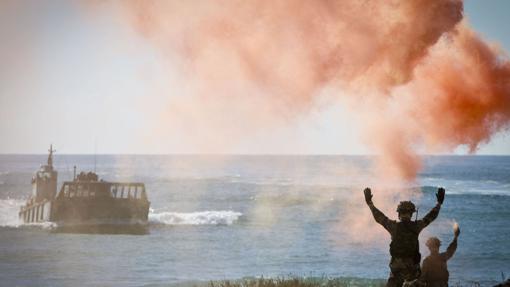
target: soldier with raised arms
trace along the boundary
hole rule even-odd
[[[447,248],[445,252],[439,253],[441,242],[437,237],[432,237],[427,240],[426,245],[429,248],[430,254],[422,263],[422,269],[421,280],[426,283],[426,286],[433,287],[448,287],[449,272],[448,271],[447,262],[454,254],[457,248],[457,239],[460,233],[460,229],[456,223],[454,226],[454,238]]]
[[[421,255],[419,251],[419,244],[418,237],[420,232],[434,220],[436,219],[438,215],[445,196],[445,189],[439,188],[436,194],[437,199],[437,203],[427,215],[419,220],[412,221],[411,218],[416,209],[415,205],[410,201],[401,201],[397,208],[399,221],[391,220],[378,209],[374,205],[372,201],[373,196],[370,188],[365,188],[364,193],[366,202],[369,207],[376,222],[382,225],[391,235],[390,251],[391,259],[389,266],[391,271],[386,286],[391,287],[398,286],[402,286],[405,281],[412,281],[420,278],[420,267]]]

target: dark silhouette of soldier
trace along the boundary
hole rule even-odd
[[[421,255],[419,251],[419,244],[418,237],[420,232],[434,220],[436,219],[439,213],[441,205],[444,201],[445,191],[443,188],[439,188],[436,194],[437,200],[436,206],[423,218],[419,220],[411,221],[412,215],[416,210],[415,205],[410,201],[401,201],[397,208],[399,221],[391,220],[378,209],[374,205],[372,201],[373,196],[370,188],[365,188],[364,193],[366,202],[369,207],[376,222],[382,225],[391,235],[390,251],[391,259],[389,266],[391,271],[386,286],[391,287],[397,286],[399,287],[403,285],[404,281],[412,281],[420,278],[420,267]]]
[[[426,286],[437,287],[447,287],[448,285],[449,274],[447,266],[447,262],[454,254],[457,248],[457,239],[460,233],[460,230],[457,225],[454,228],[454,238],[447,248],[446,252],[439,253],[439,249],[441,244],[440,240],[436,237],[432,237],[427,240],[426,244],[430,251],[430,255],[424,259],[422,266],[422,272],[420,280],[426,283]]]

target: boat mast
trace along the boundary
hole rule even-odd
[[[48,150],[49,152],[47,163],[48,166],[52,168],[53,168],[53,152],[55,152],[57,151],[52,148],[52,144],[50,144],[50,149]]]

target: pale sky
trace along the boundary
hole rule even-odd
[[[108,13],[96,10],[93,17],[73,1],[36,1],[15,12],[0,11],[0,153],[45,153],[51,142],[60,153],[106,153],[116,154],[199,153],[204,151],[186,145],[175,133],[165,134],[165,123],[157,116],[165,110],[166,97],[176,96],[183,90],[177,72],[171,68],[154,47],[135,33],[129,25]],[[272,129],[240,139],[239,143],[226,152],[233,153],[359,154],[372,152],[360,142],[357,126],[348,110],[340,104],[319,110],[289,122],[287,126]],[[465,14],[474,29],[486,39],[500,44],[504,50],[510,51],[510,33],[507,13],[510,9],[510,1],[500,0],[483,1],[467,0],[465,4]],[[510,154],[510,132],[503,132],[494,136],[491,142],[481,147],[477,154]],[[456,153],[463,153],[464,149],[460,146]],[[159,126],[156,133],[153,125]]]

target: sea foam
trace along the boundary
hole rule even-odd
[[[55,228],[57,225],[52,222],[43,222],[24,224],[19,218],[18,214],[21,206],[25,204],[25,200],[17,199],[11,199],[0,199],[0,227],[17,228],[33,228],[31,227],[50,230]]]
[[[230,225],[237,221],[242,215],[242,213],[233,211],[205,211],[185,213],[175,212],[156,212],[151,209],[149,215],[149,221],[151,224],[172,225]],[[0,227],[14,227],[27,226],[40,227],[44,229],[51,229],[55,227],[55,223],[49,222],[28,224],[24,224],[19,220],[18,213],[25,200],[17,199],[0,199]]]
[[[157,212],[151,211],[149,214],[149,222],[152,224],[175,225],[230,225],[237,221],[242,215],[242,213],[228,210],[230,211],[205,211],[185,213],[175,212]]]
[[[0,199],[0,227],[17,227],[21,225],[18,215],[19,209],[23,205],[25,201],[20,199],[11,199]]]

